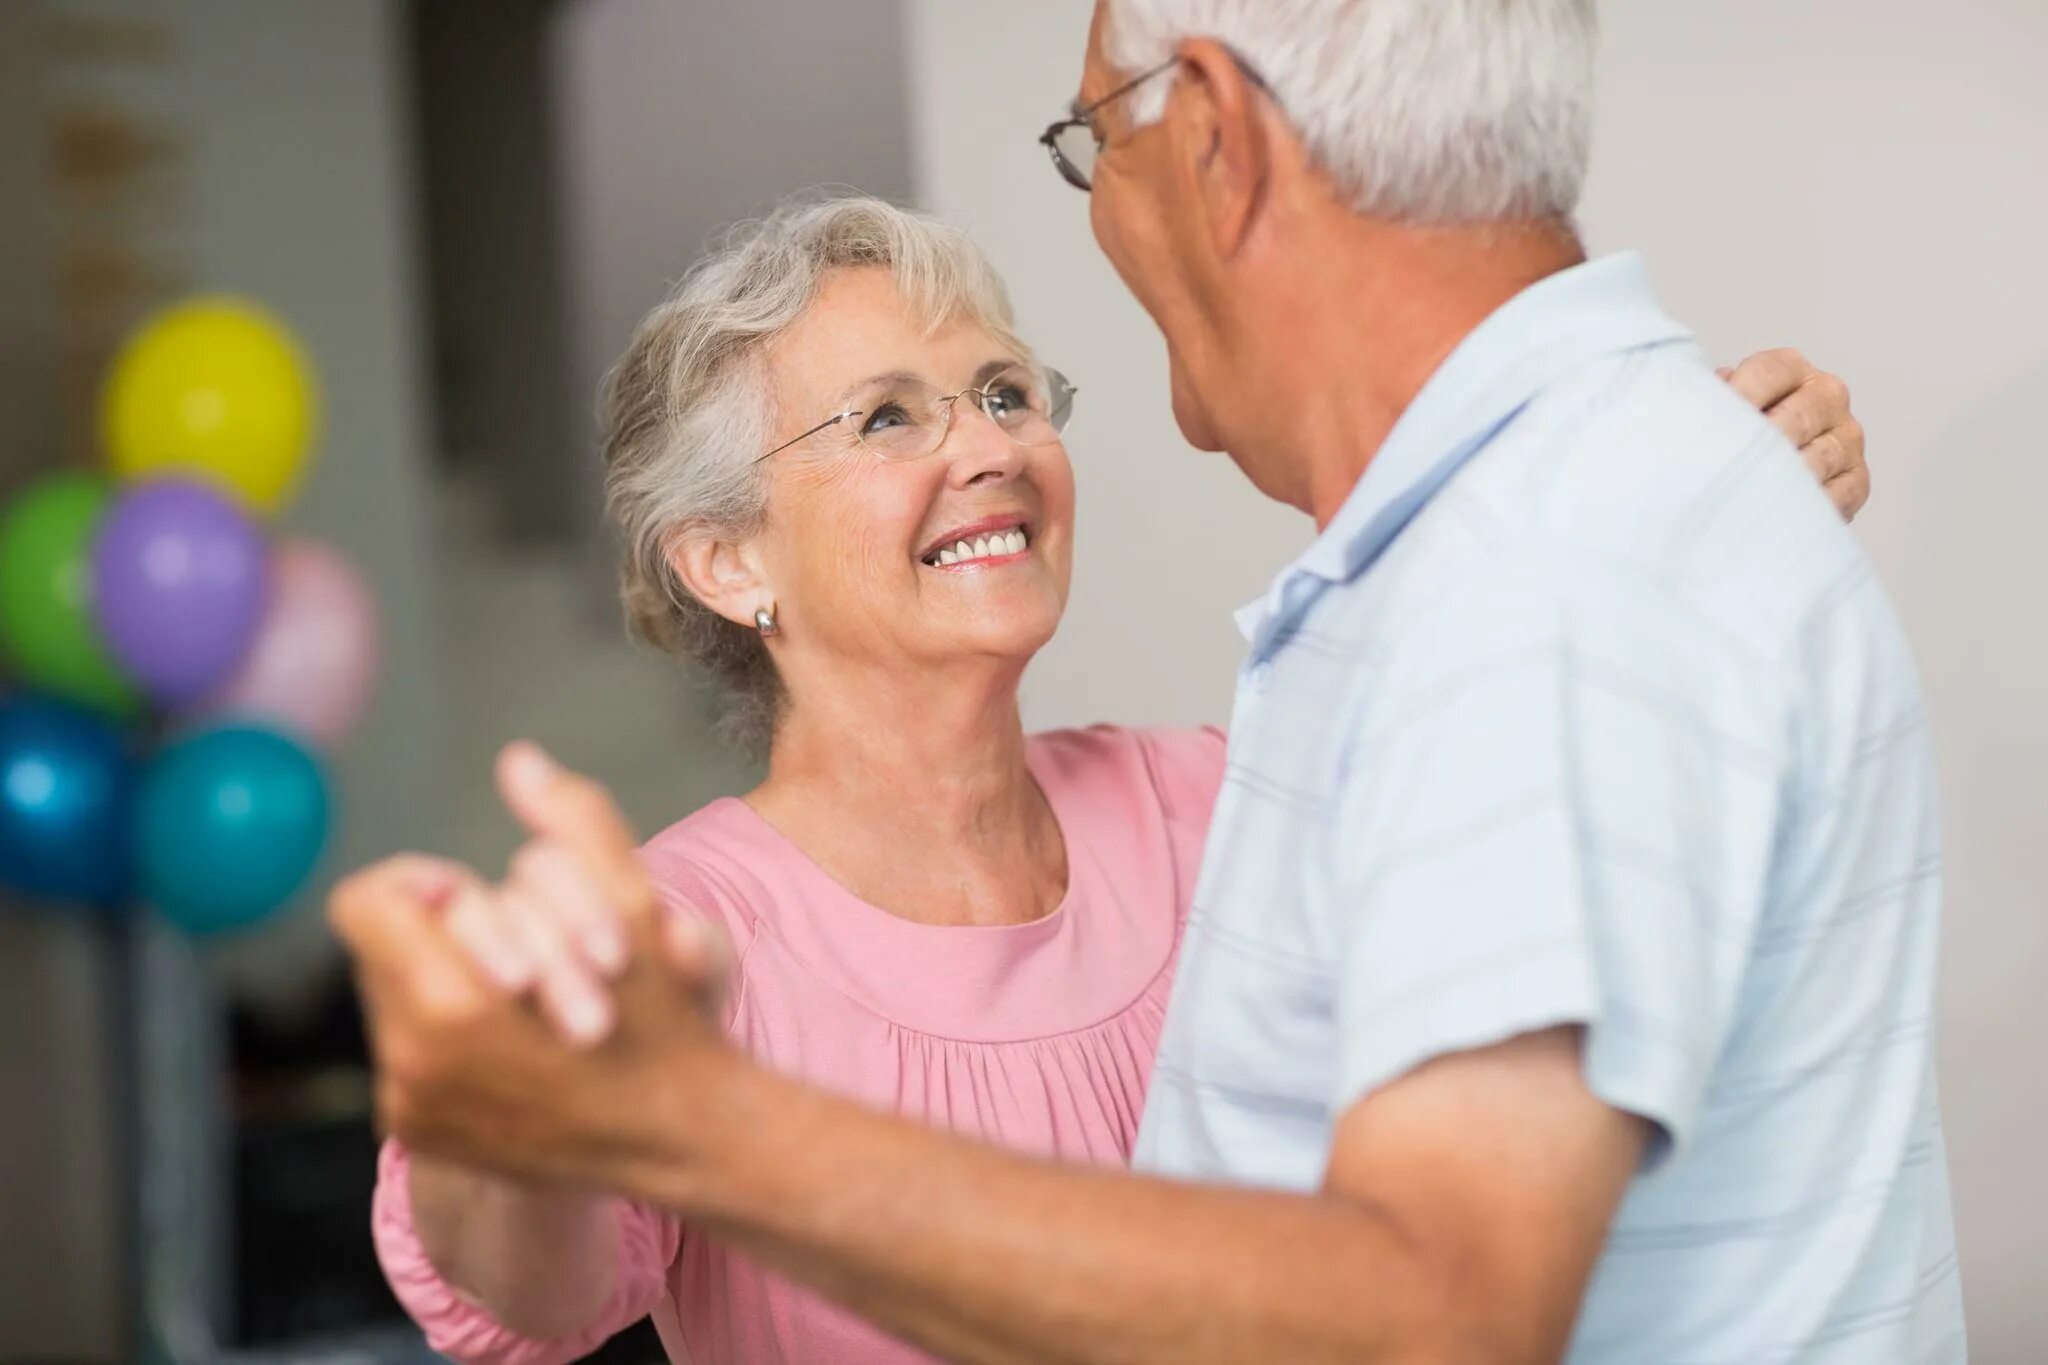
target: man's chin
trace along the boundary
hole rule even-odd
[[[1180,389],[1176,384],[1173,398],[1172,407],[1177,425],[1184,439],[1197,450],[1213,453],[1221,451],[1224,447],[1213,422],[1199,404],[1183,399]]]

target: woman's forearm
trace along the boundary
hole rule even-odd
[[[424,1251],[448,1284],[503,1326],[522,1335],[547,1341],[572,1336],[588,1328],[610,1300],[619,1274],[619,1233],[615,1198],[610,1196],[526,1185],[414,1153],[408,1175],[415,1230]]]

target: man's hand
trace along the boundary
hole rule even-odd
[[[1795,349],[1778,349],[1751,356],[1736,367],[1718,372],[1742,397],[1763,411],[1800,451],[1845,520],[1852,520],[1869,499],[1871,484],[1865,456],[1865,429],[1851,410],[1849,389],[1841,377],[1820,371]]]
[[[560,1007],[504,988],[458,935],[452,917],[506,904],[503,895],[458,865],[417,857],[397,858],[368,869],[340,885],[329,902],[331,922],[355,958],[378,1075],[377,1105],[381,1126],[417,1152],[509,1175],[609,1187],[623,1164],[674,1143],[679,1135],[655,1125],[709,1106],[650,1102],[674,1094],[715,1095],[720,1074],[739,1060],[722,1038],[713,993],[724,960],[707,925],[672,923],[667,931],[629,830],[603,790],[529,748],[507,755],[517,811],[535,835],[574,861],[581,891],[597,896],[616,916],[623,947],[622,966],[607,982],[614,1011],[601,1042],[581,1032],[563,1037]],[[553,907],[559,925],[577,912]],[[521,942],[504,933],[497,952]]]

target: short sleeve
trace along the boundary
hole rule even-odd
[[[721,877],[670,832],[642,846],[641,857],[663,906],[672,913],[698,917],[724,931],[731,947],[732,977],[724,994],[723,1026],[730,1032],[746,998],[749,951],[759,932],[758,924]]]
[[[673,1217],[623,1199],[615,1199],[620,1251],[617,1278],[610,1301],[586,1329],[574,1336],[545,1341],[512,1332],[449,1284],[434,1266],[417,1236],[411,1203],[408,1155],[401,1144],[387,1140],[380,1154],[372,1214],[373,1239],[381,1266],[402,1307],[422,1329],[430,1348],[465,1365],[564,1365],[588,1355],[609,1338],[652,1312],[667,1289],[667,1272],[679,1249],[680,1225]]]
[[[1327,862],[1335,922],[1343,925],[1338,1109],[1433,1058],[1558,1025],[1585,1026],[1585,1078],[1596,1096],[1659,1127],[1653,1161],[1685,1142],[1702,1107],[1710,1071],[1729,1033],[1767,882],[1787,785],[1786,688],[1777,674],[1632,566],[1534,551],[1505,553],[1448,590],[1424,627],[1397,641],[1347,726]]]
[[[1162,809],[1169,820],[1205,832],[1210,822],[1225,771],[1226,733],[1216,726],[1179,729],[1149,729],[1138,732],[1155,789],[1159,795]]]

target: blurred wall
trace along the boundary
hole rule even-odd
[[[0,1237],[0,1359],[111,1356],[119,1340],[120,1320],[113,1310],[121,1279],[119,1226],[108,1188],[113,1162],[106,1090],[77,1084],[77,1077],[104,1074],[108,1031],[101,993],[106,974],[90,936],[76,925],[19,915],[11,901],[0,905],[0,1108],[10,1119],[0,1131],[0,1228],[14,1230]],[[54,282],[54,206],[47,191],[48,144],[38,15],[26,6],[0,6],[0,203],[9,207],[0,217],[0,485],[9,490],[54,465],[60,426],[56,400],[59,349]]]
[[[488,495],[491,530],[501,538],[533,544],[561,539],[574,531],[570,451],[584,434],[583,405],[570,412],[561,280],[560,202],[550,73],[559,0],[417,0],[409,6],[425,286],[428,290],[437,454],[445,464],[467,470]]]
[[[829,181],[900,200],[910,192],[906,59],[898,0],[751,0],[743,4],[680,4],[670,0],[583,0],[560,9],[555,72],[572,305],[573,381],[587,414],[601,377],[623,349],[638,321],[686,271],[721,227],[762,211],[789,192]],[[594,479],[581,484],[594,498]]]
[[[312,477],[283,527],[327,538],[357,560],[379,595],[385,622],[385,662],[377,705],[334,764],[341,830],[326,867],[330,872],[415,841],[445,797],[436,743],[440,697],[428,614],[424,446],[405,157],[405,101],[393,2],[279,6],[248,0],[167,6],[135,0],[47,0],[45,15],[77,26],[142,19],[168,34],[164,75],[177,94],[168,133],[184,146],[179,194],[164,203],[188,255],[180,264],[193,287],[244,292],[263,300],[296,328],[321,376],[325,427]],[[38,986],[9,1000],[28,1004],[29,1050],[11,1036],[8,1067],[0,1070],[0,1103],[25,1135],[8,1143],[56,1145],[30,1168],[5,1170],[7,1235],[0,1237],[0,1358],[110,1358],[119,1340],[114,1172],[109,1167],[102,1019],[104,985],[80,936],[11,923],[0,927],[8,967]],[[269,936],[272,967],[296,953],[324,961],[327,952],[317,915],[302,909]]]
[[[254,955],[264,969],[241,974],[251,986],[295,981],[290,962],[322,963],[332,956],[316,905],[332,875],[381,855],[422,844],[444,819],[451,791],[442,752],[443,700],[435,614],[426,390],[403,11],[399,1],[279,6],[259,0],[212,0],[172,7],[184,54],[192,170],[189,215],[197,285],[248,293],[266,302],[297,330],[320,374],[324,407],[322,436],[310,479],[283,519],[283,529],[317,536],[340,548],[363,570],[381,605],[384,654],[374,706],[333,760],[338,832],[316,884],[292,914],[236,956]]]
[[[2035,1360],[2048,1336],[2048,1175],[2031,1150],[2048,1114],[2048,1009],[2038,982],[2048,965],[2048,848],[2038,774],[2048,770],[2048,666],[2038,522],[2048,497],[2038,409],[2048,390],[2048,274],[2039,243],[2048,208],[2048,12],[2034,0],[1959,0],[1940,9],[1854,0],[1726,0],[1716,5],[1608,4],[1603,94],[1586,229],[1596,249],[1645,248],[1671,307],[1723,358],[1791,341],[1850,378],[1869,429],[1877,495],[1859,528],[1909,624],[1937,718],[1949,828],[1949,920],[1943,1017],[1944,1095],[1976,1356],[1987,1361]],[[1028,335],[1082,387],[1071,443],[1084,492],[1075,608],[1026,687],[1032,722],[1221,719],[1240,646],[1226,609],[1255,594],[1307,533],[1305,523],[1262,503],[1220,458],[1189,453],[1169,418],[1160,343],[1092,247],[1082,199],[1055,178],[1032,139],[1075,92],[1090,4],[1081,0],[1020,6],[985,0],[908,0],[921,198],[972,225],[1010,277]]]

